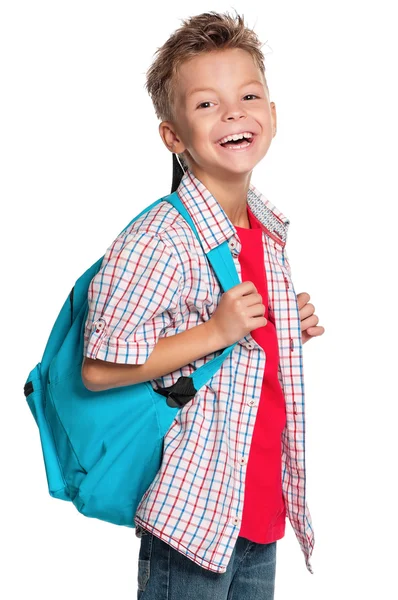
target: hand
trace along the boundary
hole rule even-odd
[[[308,304],[310,297],[309,293],[304,292],[297,295],[301,325],[302,337],[302,342],[303,344],[313,337],[324,334],[325,328],[321,326],[317,326],[319,319],[314,313],[315,308],[313,304]]]

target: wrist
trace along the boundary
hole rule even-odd
[[[211,341],[211,345],[214,349],[214,352],[225,348],[226,344],[224,339],[219,330],[216,326],[215,322],[211,318],[204,323],[207,330],[207,334]]]

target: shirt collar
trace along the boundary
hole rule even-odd
[[[240,248],[239,236],[236,229],[217,200],[200,180],[192,172],[189,167],[184,173],[176,192],[190,215],[198,231],[206,254],[215,247],[235,236],[238,241],[238,253]],[[250,183],[247,195],[247,201],[248,209],[257,220],[266,234],[279,244],[284,247],[286,243],[288,229],[290,222],[288,218],[259,191],[254,185]]]

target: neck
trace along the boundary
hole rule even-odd
[[[215,175],[204,171],[196,165],[189,168],[196,178],[198,178],[209,191],[213,195],[224,211],[233,225],[246,228],[250,228],[250,224],[247,212],[247,194],[249,189],[251,177],[251,172],[247,174],[237,174],[233,176],[229,173],[224,176],[220,174]]]

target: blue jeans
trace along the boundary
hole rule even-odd
[[[137,600],[243,600],[274,600],[276,561],[276,542],[261,544],[239,536],[225,574],[210,571],[195,563],[162,540],[146,530],[140,539]]]

